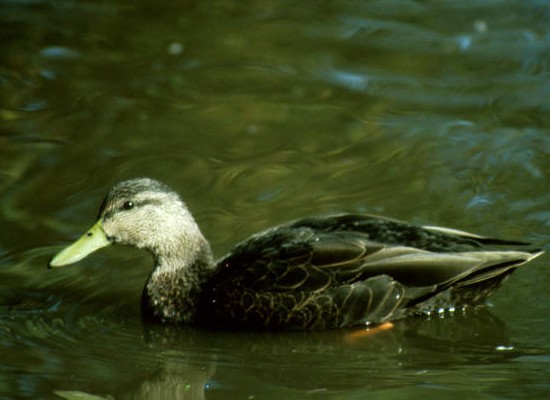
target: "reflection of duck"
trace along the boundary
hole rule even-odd
[[[108,400],[112,399],[123,400],[147,400],[170,399],[201,400],[206,399],[206,391],[209,381],[214,374],[216,367],[214,360],[209,361],[203,360],[199,361],[190,359],[186,353],[175,349],[167,350],[163,351],[156,361],[160,362],[158,369],[151,374],[143,376],[135,377],[133,381],[128,382],[124,385],[115,385],[116,392],[101,396],[80,391],[56,390],[55,395],[68,400]]]
[[[267,387],[291,388],[306,391],[340,391],[342,398],[365,397],[352,395],[357,391],[364,395],[365,390],[394,389],[406,386],[441,385],[445,387],[452,379],[461,382],[457,377],[468,377],[472,383],[476,378],[472,376],[472,370],[488,368],[496,377],[508,370],[507,364],[526,354],[520,349],[515,349],[511,342],[507,325],[486,307],[476,307],[464,312],[455,311],[453,317],[439,315],[426,318],[409,318],[396,321],[393,329],[382,331],[350,341],[348,335],[358,329],[349,329],[312,332],[273,332],[268,334],[252,332],[238,332],[233,339],[226,339],[226,346],[234,348],[234,358],[250,370],[242,376],[255,376]],[[478,379],[488,379],[483,374]],[[224,372],[220,367],[219,376]]]
[[[102,398],[78,392],[55,392],[64,398],[72,400],[131,399],[138,400],[163,399],[246,398],[257,392],[269,398],[283,398],[312,397],[312,394],[338,392],[341,398],[363,398],[366,390],[395,389],[407,387],[444,386],[467,379],[475,381],[472,371],[484,371],[478,378],[488,384],[509,371],[509,363],[521,356],[533,355],[534,349],[512,349],[506,325],[485,307],[477,307],[464,313],[456,311],[453,317],[412,318],[396,321],[394,329],[367,336],[350,343],[347,336],[358,329],[349,329],[308,332],[223,332],[168,325],[147,325],[144,332],[137,327],[123,334],[126,340],[117,359],[130,361],[115,363],[115,370],[111,358],[96,359],[96,371],[112,371],[110,376],[98,372],[93,383],[80,388],[102,393]],[[89,340],[103,350],[102,343],[109,337],[99,334]],[[76,358],[78,370],[89,368],[89,358]],[[64,380],[57,386],[75,388],[75,382]],[[147,346],[142,346],[141,333],[145,335]]]
[[[160,182],[145,177],[119,183],[108,194],[100,210],[99,221],[75,243],[56,255],[49,265],[56,267],[76,262],[99,248],[116,243],[147,249],[154,255],[155,267],[145,286],[142,298],[143,316],[164,322],[230,327],[286,329],[321,329],[376,323],[434,309],[450,308],[479,303],[495,290],[514,269],[542,253],[534,250],[498,249],[504,246],[520,247],[523,243],[485,238],[461,231],[435,227],[421,227],[390,219],[366,215],[345,215],[304,219],[266,230],[237,245],[231,252],[215,264],[209,245],[187,208],[176,193]]]

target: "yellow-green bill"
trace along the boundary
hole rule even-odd
[[[111,245],[112,243],[107,237],[101,225],[101,221],[98,221],[83,235],[75,242],[58,253],[50,262],[50,267],[59,267],[74,263],[82,259],[93,252],[101,248]]]

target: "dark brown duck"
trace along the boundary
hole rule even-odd
[[[303,219],[266,230],[240,243],[229,254],[215,262],[210,247],[191,214],[176,192],[158,181],[146,177],[119,183],[110,190],[103,203],[96,224],[76,242],[59,253],[51,260],[50,267],[57,267],[77,262],[97,249],[113,244],[128,245],[148,250],[154,256],[154,268],[145,285],[142,297],[143,318],[168,323],[179,323],[220,328],[275,329],[324,329],[376,324],[414,314],[459,308],[480,304],[517,268],[541,254],[524,243],[487,238],[461,231],[445,228],[413,225],[399,221],[371,215],[342,215]]]

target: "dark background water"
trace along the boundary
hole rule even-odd
[[[490,235],[531,241],[549,251],[550,232],[550,4],[546,1],[237,1],[80,1],[0,0],[0,398],[78,398],[78,392],[113,398],[305,399],[408,399],[493,399],[546,398],[550,390],[550,275],[547,255],[517,271],[495,295],[489,308],[450,317],[399,321],[392,330],[351,342],[341,331],[281,334],[204,332],[190,329],[143,330],[138,307],[141,288],[152,264],[149,256],[136,250],[112,248],[63,270],[46,270],[48,258],[92,224],[103,195],[113,183],[129,177],[150,176],[165,181],[182,194],[219,257],[248,234],[300,216],[338,212],[371,212],[420,223],[449,226]]]

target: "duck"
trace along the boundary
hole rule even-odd
[[[62,250],[51,259],[48,267],[56,268],[76,263],[97,250],[115,244],[135,247],[152,253],[154,266],[144,286],[141,298],[141,311],[144,322],[196,326],[219,329],[278,330],[313,330],[375,326],[406,317],[453,311],[481,305],[515,270],[543,253],[524,242],[491,238],[451,228],[417,225],[385,217],[367,214],[343,214],[302,218],[267,229],[241,242],[219,260],[215,260],[210,245],[181,197],[166,184],[152,178],[137,178],[119,182],[108,193],[101,204],[98,221],[75,242]]]

